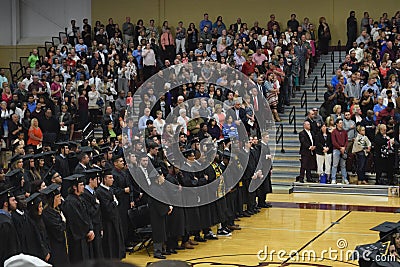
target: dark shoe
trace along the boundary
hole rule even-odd
[[[194,237],[194,240],[198,242],[206,242],[207,240],[199,236],[195,236],[197,237]]]
[[[268,208],[266,203],[262,203],[257,205],[259,206],[257,207],[262,208]]]
[[[155,253],[153,257],[159,259],[165,259],[167,258],[160,253]]]
[[[305,180],[309,183],[314,183],[316,182],[312,179],[307,179]]]
[[[174,249],[171,249],[167,250],[170,254],[178,254],[178,252]]]
[[[266,203],[267,208],[273,207],[272,206],[272,204],[268,203]]]
[[[171,253],[167,250],[165,251],[164,252],[163,250],[162,255],[171,255]]]
[[[238,218],[235,218],[234,221],[242,221]]]
[[[231,226],[227,226],[227,228],[233,231],[236,230],[241,230],[241,227],[237,225],[233,225]]]
[[[299,176],[296,177],[296,182],[304,183],[304,178]]]
[[[215,234],[211,233],[207,233],[209,234],[204,235],[204,239],[209,240],[218,240],[218,238]]]
[[[246,211],[244,212],[243,213],[243,217],[252,217],[250,216],[254,214],[249,213],[251,212]]]
[[[240,214],[236,217],[241,218],[245,217],[243,213]]]
[[[185,250],[185,246],[183,243],[182,245],[175,248],[175,250]]]

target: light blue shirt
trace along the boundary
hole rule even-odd
[[[155,119],[151,116],[148,116],[150,117],[143,115],[145,116],[142,116],[139,120],[139,130],[141,131],[145,129],[146,127],[146,121],[149,120],[155,121],[153,120]]]

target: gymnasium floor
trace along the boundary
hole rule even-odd
[[[200,244],[193,250],[180,251],[177,255],[166,256],[171,260],[185,260],[197,267],[214,266],[333,266],[358,266],[357,261],[349,261],[349,256],[356,245],[361,244],[372,243],[378,240],[378,233],[368,230],[385,221],[391,221],[396,222],[400,220],[400,214],[394,214],[395,209],[400,208],[400,198],[368,196],[294,193],[295,194],[272,194],[268,196],[268,201],[272,203],[273,207],[268,209],[263,209],[260,213],[249,218],[243,218],[238,223],[243,229],[239,231],[235,231],[231,237],[223,237]],[[149,257],[145,250],[128,255],[125,261],[141,266],[145,266],[149,263],[155,261],[154,257]],[[293,255],[297,250],[298,256],[290,259],[289,255]]]

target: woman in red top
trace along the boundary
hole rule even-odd
[[[6,102],[7,104],[7,105],[11,102],[12,98],[12,94],[9,86],[7,84],[4,88],[4,90],[2,94],[2,98],[1,100]]]
[[[43,135],[41,130],[38,125],[38,120],[35,118],[34,117],[31,121],[31,126],[29,129],[28,134],[28,138],[27,145],[31,145],[36,146],[42,143],[43,139]]]
[[[56,74],[55,79],[51,86],[51,96],[54,98],[60,99],[61,97],[61,85],[59,81],[59,79],[60,79],[58,75],[57,76]]]
[[[80,129],[84,128],[88,123],[89,119],[88,118],[88,100],[87,93],[86,89],[84,89],[83,89],[78,99],[78,110],[79,120],[81,124],[80,127]],[[86,81],[85,83],[85,88],[87,87]]]

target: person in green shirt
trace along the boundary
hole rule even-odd
[[[38,62],[39,60],[38,51],[37,49],[33,49],[32,53],[29,57],[28,60],[30,68],[35,68],[37,60]]]

